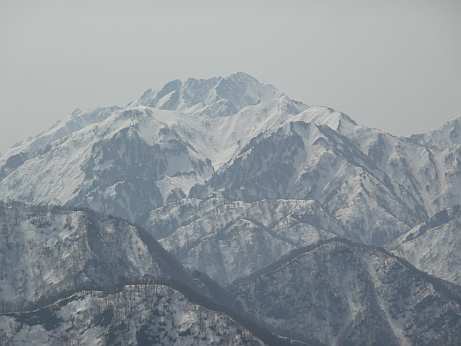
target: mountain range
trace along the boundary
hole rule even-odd
[[[33,337],[39,345],[81,344],[86,345],[171,345],[261,345],[303,344],[308,345],[457,345],[461,337],[461,236],[461,118],[454,119],[435,131],[404,137],[360,125],[347,115],[328,107],[308,105],[293,99],[275,87],[241,72],[222,77],[170,81],[158,90],[150,89],[126,105],[103,107],[88,111],[76,110],[48,130],[13,146],[0,157],[0,264],[0,341],[7,345],[28,345]]]

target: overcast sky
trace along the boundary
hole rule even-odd
[[[382,128],[397,134],[408,134],[437,127],[447,120],[461,115],[461,0],[393,0],[261,1],[104,1],[0,0],[0,96],[0,152],[19,140],[45,129],[77,107],[88,109],[101,105],[123,104],[136,97],[149,87],[157,88],[171,79],[193,77],[208,77],[244,71],[265,82],[272,83],[292,97],[310,104],[328,105],[346,113],[362,124]]]

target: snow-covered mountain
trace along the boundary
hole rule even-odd
[[[104,216],[91,211],[59,207],[31,206],[16,202],[0,203],[0,235],[5,241],[0,244],[0,341],[5,345],[28,345],[32,341],[38,345],[59,345],[69,343],[88,345],[110,345],[115,344],[154,345],[336,345],[428,345],[432,344],[457,345],[461,328],[461,287],[441,280],[419,271],[406,262],[378,248],[373,248],[329,235],[316,242],[312,239],[333,228],[336,221],[323,213],[316,201],[262,201],[248,204],[216,200],[209,201],[185,200],[170,206],[170,213],[154,213],[150,218],[164,224],[167,236],[181,234],[191,223],[187,214],[202,203],[196,225],[197,232],[210,232],[206,225],[219,222],[214,219],[227,213],[230,220],[241,220],[247,215],[257,215],[274,223],[254,232],[269,232],[274,238],[294,241],[299,233],[307,237],[299,242],[310,246],[293,249],[281,259],[262,268],[264,263],[255,262],[251,274],[238,279],[225,289],[203,274],[186,270],[152,237],[150,232],[117,218]],[[246,270],[227,265],[242,277]],[[241,247],[241,255],[247,257],[249,248]],[[229,247],[223,246],[223,253],[229,253]],[[175,223],[173,234],[168,227]],[[212,231],[209,237],[219,239]],[[282,256],[282,252],[270,255]]]
[[[372,244],[384,244],[406,232],[432,214],[460,203],[460,150],[456,135],[459,121],[455,120],[434,132],[410,138],[398,137],[359,125],[346,115],[326,107],[308,106],[292,99],[271,85],[265,84],[244,73],[236,73],[227,77],[169,82],[158,91],[148,90],[139,98],[122,107],[104,107],[90,112],[74,111],[67,120],[55,125],[49,130],[12,148],[0,158],[0,198],[86,207],[143,224],[152,210],[189,195],[203,199],[214,193],[224,193],[229,199],[251,201],[263,198],[317,200],[349,230],[350,236]],[[445,133],[451,133],[449,143],[439,144]]]
[[[351,124],[343,125],[337,128],[338,132],[349,138],[378,168],[387,174],[395,192],[408,204],[421,213],[426,214],[426,218],[442,210],[453,206],[459,203],[461,182],[459,173],[461,166],[459,162],[460,146],[455,140],[448,141],[445,146],[437,146],[430,144],[430,137],[434,142],[443,133],[457,131],[461,118],[446,123],[442,128],[423,135],[427,142],[418,139],[418,135],[410,138],[394,136],[383,131]]]
[[[208,79],[189,79],[185,81],[175,80],[168,83],[157,92],[150,89],[145,92],[140,98],[132,103],[150,107],[173,111],[179,111],[186,114],[197,114],[216,117],[234,115],[246,107],[250,106],[265,105],[272,102],[275,99],[283,96],[275,87],[261,83],[250,75],[240,72],[226,77],[216,77]]]
[[[237,305],[233,303],[226,291],[203,274],[188,271],[146,231],[123,220],[98,214],[92,211],[59,207],[31,206],[16,202],[0,203],[0,332],[1,345],[29,345],[33,339],[36,345],[59,345],[78,341],[85,345],[104,345],[137,343],[141,345],[160,344],[194,345],[227,343],[231,345],[261,344],[276,345],[289,344],[289,334],[282,337],[273,333],[265,326],[249,316]]]
[[[187,196],[200,197],[223,190],[228,198],[251,201],[263,198],[316,199],[354,235],[368,243],[383,244],[406,232],[436,212],[460,202],[459,148],[455,139],[443,147],[431,145],[429,138],[442,138],[444,132],[457,133],[458,121],[453,121],[442,129],[421,137],[401,138],[359,125],[346,115],[326,107],[308,106],[292,99],[271,85],[265,84],[244,73],[236,73],[229,76],[169,82],[158,91],[148,90],[139,98],[122,107],[104,107],[90,112],[74,111],[67,120],[55,125],[49,130],[12,148],[0,158],[0,198],[32,202],[82,206],[143,224],[151,211],[168,203]]]
[[[47,131],[12,148],[0,158],[0,196],[4,199],[22,200],[33,203],[52,203],[84,206],[139,222],[149,211],[178,196],[187,195],[192,186],[209,178],[217,168],[229,159],[235,151],[254,135],[268,126],[260,123],[264,118],[264,122],[279,121],[280,117],[295,113],[306,108],[300,103],[292,100],[272,87],[258,82],[248,75],[238,73],[225,78],[196,81],[176,82],[168,83],[162,90],[169,89],[172,84],[178,86],[183,106],[171,107],[160,106],[157,101],[146,101],[146,94],[126,107],[108,107],[89,112],[75,111],[67,120],[57,124]],[[225,99],[232,103],[238,112],[225,117],[216,117],[203,111],[203,107],[219,104]],[[208,86],[206,93],[202,93],[203,85]],[[153,99],[158,99],[163,92],[161,90]],[[258,102],[250,100],[258,96]],[[266,118],[271,113],[273,120]]]
[[[0,203],[0,230],[1,234],[0,253],[1,272],[0,281],[0,301],[5,311],[23,310],[54,300],[67,293],[90,288],[108,288],[143,279],[168,280],[188,280],[188,274],[156,241],[140,229],[123,220],[109,217],[102,217],[91,211],[74,210],[60,207],[31,206],[16,202],[12,203]]]
[[[0,266],[0,301],[4,311],[21,310],[22,314],[1,317],[11,344],[37,335],[43,343],[62,344],[74,314],[80,311],[92,322],[74,325],[83,345],[92,337],[107,345],[107,330],[122,328],[123,316],[136,314],[127,334],[114,336],[118,343],[135,343],[138,334],[149,338],[159,330],[144,327],[158,311],[147,303],[152,296],[162,307],[161,317],[171,326],[161,343],[193,344],[203,337],[206,344],[224,342],[239,345],[246,334],[251,342],[288,343],[284,336],[297,336],[306,344],[370,344],[370,340],[388,344],[417,345],[427,343],[451,345],[458,336],[449,323],[458,328],[459,300],[458,288],[420,273],[406,262],[382,250],[354,244],[337,237],[376,246],[386,246],[422,270],[458,284],[460,279],[458,206],[461,202],[461,117],[433,131],[408,137],[400,137],[358,124],[347,115],[327,107],[307,105],[293,99],[270,84],[263,83],[242,72],[223,77],[170,81],[157,90],[150,89],[124,106],[103,107],[89,111],[77,110],[43,133],[19,143],[0,156]],[[262,269],[287,260],[269,293],[271,283],[262,276],[267,296],[260,297],[238,286],[242,281],[252,285]],[[224,308],[206,312],[216,324],[203,335],[196,311],[224,301]],[[100,325],[101,300],[112,306],[115,316],[105,327]],[[41,316],[46,315],[49,302],[59,323],[48,328]],[[152,295],[153,287],[138,287],[148,279],[163,287],[161,296]],[[284,316],[284,306],[296,306],[287,296],[308,302]],[[241,306],[217,283],[229,285],[237,290]],[[275,293],[282,297],[272,308],[266,299]],[[192,299],[190,292],[201,293],[207,304]],[[135,309],[121,301],[139,302]],[[187,335],[177,334],[187,324]],[[344,287],[334,276],[346,279]],[[38,324],[20,324],[31,319]],[[224,335],[221,328],[233,331]],[[319,297],[318,305],[310,297]],[[254,315],[242,313],[246,308]]]
[[[1,180],[0,194],[4,197],[36,203],[51,202],[57,204],[79,205],[123,217],[133,221],[138,219],[154,207],[161,206],[176,189],[187,192],[190,186],[211,176],[213,169],[209,160],[196,151],[175,131],[154,118],[148,109],[115,110],[101,120],[93,123],[87,119],[91,114],[78,115],[89,124],[78,130],[68,133],[61,128],[69,126],[68,122],[52,129],[45,135],[44,144],[49,137],[54,139],[37,151],[36,144],[42,137],[13,149],[15,159],[18,155],[28,157],[22,164],[12,164],[11,157],[4,161],[3,172],[9,172],[13,167],[18,166]]]
[[[374,163],[347,138],[327,126],[314,123],[295,121],[286,124],[272,131],[264,132],[255,138],[203,186],[197,185],[191,190],[191,196],[204,198],[212,191],[221,191],[226,198],[249,201],[278,198],[287,199],[316,199],[350,231],[350,236],[356,236],[368,243],[382,244],[410,229],[413,224],[426,216],[412,202],[408,203],[394,190],[388,175],[377,167]]]
[[[275,331],[288,332],[296,338],[302,340],[316,340],[326,345],[458,345],[461,337],[461,287],[446,282],[419,271],[408,263],[380,249],[335,238],[311,246],[294,250],[279,261],[247,277],[238,280],[230,287],[237,299],[245,306],[247,310],[273,327]]]

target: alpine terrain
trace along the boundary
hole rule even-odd
[[[149,89],[126,105],[102,107],[88,111],[76,110],[46,131],[13,146],[0,157],[0,345],[416,345],[461,345],[461,116],[430,132],[404,137],[360,125],[349,116],[328,107],[308,105],[291,98],[272,85],[261,82],[246,73],[238,72],[222,78],[172,80],[159,89]]]

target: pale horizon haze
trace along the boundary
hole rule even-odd
[[[407,135],[436,128],[461,113],[461,0],[377,1],[240,1],[224,2],[210,1],[88,1],[68,2],[48,0],[27,1],[0,0],[0,40],[2,47],[0,58],[0,91],[1,95],[0,124],[0,153],[18,141],[39,133],[78,108],[86,110],[105,105],[122,105],[139,96],[148,88],[158,88],[171,79],[205,78],[243,71],[265,82],[272,84],[292,97],[310,105],[326,105],[346,113],[361,124],[382,129],[398,135]]]

